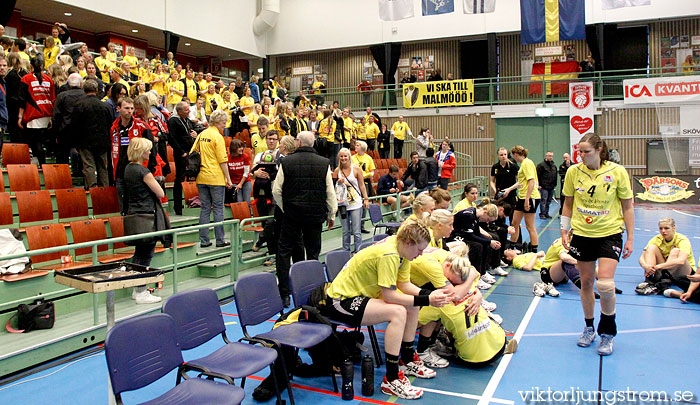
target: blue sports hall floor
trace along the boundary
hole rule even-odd
[[[360,366],[355,369],[355,398],[351,403],[498,404],[567,403],[649,403],[666,398],[665,403],[681,403],[700,404],[700,378],[698,364],[700,333],[700,306],[661,296],[637,296],[633,289],[643,278],[637,260],[648,240],[657,233],[657,219],[667,216],[675,218],[679,231],[700,245],[700,213],[688,207],[671,208],[639,205],[635,207],[636,225],[634,251],[631,257],[620,262],[616,276],[616,284],[624,293],[617,296],[617,319],[619,333],[615,340],[613,356],[602,358],[596,354],[596,344],[588,348],[578,348],[575,343],[584,324],[577,289],[570,283],[559,287],[561,296],[537,298],[532,294],[532,284],[539,280],[539,275],[509,268],[509,277],[499,277],[497,283],[484,294],[498,305],[497,313],[502,316],[504,329],[520,341],[516,354],[507,355],[488,367],[476,370],[454,365],[437,371],[437,378],[430,380],[414,380],[414,384],[425,390],[424,398],[416,401],[401,400],[382,394],[379,388],[384,369],[376,369],[375,394],[370,398],[360,397]],[[108,403],[107,369],[103,351],[99,351],[38,372],[19,380],[0,386],[0,404],[43,404]],[[333,390],[330,378],[293,379],[296,404],[327,404],[344,402]],[[139,403],[156,397],[173,386],[176,377],[173,373],[140,390],[123,394],[124,403]],[[545,250],[550,243],[559,236],[559,221],[556,216],[551,220],[537,220],[541,249]],[[235,303],[222,306],[228,336],[234,340],[243,335],[237,321]],[[217,338],[200,347],[184,353],[185,359],[199,357],[218,348],[222,342]],[[244,404],[253,404],[252,391],[267,373],[267,369],[246,382]],[[259,332],[272,327],[272,320],[251,330]],[[378,337],[382,345],[384,325],[376,325]]]

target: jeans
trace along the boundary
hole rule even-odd
[[[541,195],[540,206],[540,216],[548,216],[549,212],[550,204],[553,198],[554,193],[554,189],[547,189],[543,188],[539,190]]]
[[[149,266],[154,255],[155,242],[149,242],[151,243],[139,244],[135,245],[134,255],[131,260],[131,263],[145,266]],[[138,293],[145,291],[147,287],[146,285],[135,287],[135,292]]]
[[[237,202],[242,202],[244,201],[250,203],[250,201],[252,190],[252,182],[250,181],[245,181],[240,190],[238,191],[236,196]]]
[[[347,212],[347,215],[345,219],[341,219],[343,234],[343,249],[347,251],[355,252],[359,251],[359,247],[362,242],[361,225],[363,209],[362,208],[358,208]],[[354,249],[350,250],[350,243],[351,235],[354,235]]]
[[[211,223],[211,211],[213,211],[214,217],[214,222],[220,222],[224,220],[224,194],[225,186],[217,186],[213,185],[197,184],[201,205],[199,225]],[[222,244],[225,242],[223,225],[214,226],[215,235],[217,244]],[[200,244],[206,244],[210,243],[209,232],[209,228],[203,228],[199,230]]]
[[[363,105],[365,108],[370,107],[371,101],[371,93],[367,92],[362,94],[363,104]]]
[[[438,181],[438,186],[443,189],[446,190],[448,189],[448,185],[450,180],[449,178],[440,178]]]

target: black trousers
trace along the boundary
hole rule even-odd
[[[175,172],[176,172],[173,189],[173,208],[176,213],[181,214],[183,207],[183,192],[182,183],[185,179],[186,158],[182,157],[174,156],[175,166]]]
[[[395,138],[394,141],[394,159],[398,159],[402,158],[402,155],[404,140],[400,140]]]
[[[373,151],[375,150],[376,143],[376,139],[367,139],[366,141],[368,148],[368,150]]]
[[[319,256],[321,248],[321,235],[323,222],[314,222],[298,218],[298,213],[283,213],[282,220],[276,266],[279,292],[282,297],[290,295],[289,276],[289,272],[292,260],[296,262],[304,260],[317,260]],[[304,258],[304,250],[306,254]]]

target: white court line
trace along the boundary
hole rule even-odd
[[[502,358],[496,370],[492,376],[477,405],[485,405],[489,404],[508,366],[513,354],[505,354]],[[524,332],[532,317],[537,306],[540,301],[541,297],[536,296],[532,301],[526,313],[520,323],[513,338],[517,340],[519,345],[524,334]]]
[[[700,324],[692,324],[686,325],[664,327],[641,329],[635,329],[620,331],[618,331],[618,334],[643,333],[652,332],[656,332],[674,330],[688,329],[695,328],[700,328]],[[569,333],[543,333],[529,334],[523,335],[529,337],[548,337],[571,336],[576,336],[580,335],[580,332],[573,332]]]
[[[671,210],[679,214],[688,216],[700,218],[700,216],[699,215],[695,215],[683,212],[676,209]]]
[[[459,397],[468,399],[472,399],[479,400],[483,398],[477,395],[462,393],[457,393],[446,391],[427,388],[420,387],[423,391],[428,392],[450,396]],[[490,401],[492,403],[498,403],[508,405],[513,405],[514,401],[495,398],[491,398]]]

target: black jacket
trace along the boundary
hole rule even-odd
[[[471,241],[483,243],[487,243],[491,240],[481,234],[478,218],[476,215],[476,208],[471,207],[460,211],[454,214],[453,232],[449,239],[454,240],[460,239],[466,241]]]
[[[73,146],[78,149],[88,149],[100,153],[104,153],[109,151],[111,143],[110,138],[110,129],[114,120],[111,109],[95,95],[89,95],[82,98],[76,102],[73,109],[71,121],[74,123],[73,128],[74,133],[73,138]]]
[[[423,160],[425,164],[427,169],[427,182],[432,183],[437,183],[440,176],[439,171],[439,166],[437,160],[433,157],[428,157]]]
[[[63,142],[72,142],[71,136],[73,132],[72,123],[72,115],[75,106],[79,100],[86,97],[84,91],[80,88],[69,88],[69,89],[58,94],[54,103],[53,118],[53,126],[58,132],[58,138]]]
[[[539,185],[544,189],[552,189],[556,188],[557,182],[557,167],[553,161],[543,161],[538,164],[536,168],[538,179],[537,178]]]
[[[559,167],[558,169],[558,173],[560,178],[560,182],[561,190],[563,190],[565,178],[567,172],[569,168],[571,168],[574,164],[572,161],[568,167],[564,161]]]
[[[288,218],[292,218],[298,222],[310,222],[321,223],[327,220],[328,214],[328,208],[326,202],[326,179],[329,168],[329,160],[318,155],[313,148],[303,146],[281,160],[281,165],[284,176],[284,181],[282,185],[282,197],[284,213]]]
[[[423,161],[419,161],[417,165],[414,166],[411,162],[404,172],[402,179],[404,182],[410,176],[415,182],[415,186],[418,190],[427,186],[428,177],[427,168]]]
[[[194,142],[194,138],[190,135],[190,131],[194,129],[194,123],[187,118],[181,119],[176,113],[171,115],[167,122],[168,130],[168,140],[173,149],[174,155],[175,158],[179,158],[185,153],[189,153]]]

